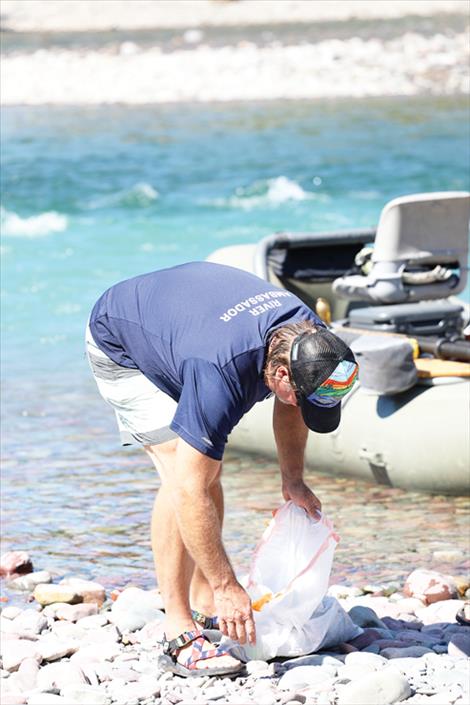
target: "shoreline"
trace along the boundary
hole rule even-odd
[[[364,97],[466,94],[470,88],[470,73],[468,69],[468,32],[451,35],[435,34],[429,38],[410,31],[400,37],[387,41],[372,38],[366,40],[355,37],[345,40],[329,39],[315,43],[286,46],[273,45],[261,48],[249,42],[215,48],[202,44],[193,49],[165,53],[158,47],[143,49],[133,42],[122,42],[118,48],[93,50],[39,49],[29,54],[4,55],[1,64],[2,104],[7,105],[56,105],[141,104],[179,102],[220,102],[289,99],[294,100],[340,97],[360,98]]]
[[[94,31],[193,27],[252,26],[267,24],[300,23],[311,23],[329,21],[347,22],[352,19],[387,19],[408,16],[428,17],[437,14],[456,14],[468,15],[468,3],[464,0],[383,0],[378,3],[367,0],[286,0],[160,0],[100,0],[41,0],[2,0],[2,25],[5,30],[16,32]]]

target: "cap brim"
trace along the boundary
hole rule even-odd
[[[300,402],[300,407],[304,421],[308,428],[313,431],[319,433],[329,433],[335,431],[339,425],[341,417],[341,402],[332,407],[322,406],[318,406],[303,398]]]

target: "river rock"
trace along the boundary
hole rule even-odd
[[[113,696],[117,703],[127,703],[131,701],[157,697],[160,695],[160,684],[156,677],[144,676],[136,683],[132,683],[121,686],[118,690],[113,692]]]
[[[2,693],[1,701],[1,705],[25,705],[27,702],[26,695],[24,694]]]
[[[429,653],[433,650],[423,646],[409,646],[407,647],[391,647],[381,650],[381,655],[388,659],[391,659],[407,657],[418,658],[422,656],[427,653]]]
[[[467,634],[461,634],[457,632],[452,635],[449,641],[448,646],[448,652],[450,656],[455,657],[470,657],[470,636]]]
[[[135,631],[142,628],[146,623],[156,620],[162,622],[165,617],[157,605],[161,604],[160,598],[155,594],[140,589],[135,587],[130,587],[123,591],[112,605],[110,617],[110,621],[118,627],[121,632],[126,631]]]
[[[345,664],[349,666],[362,665],[366,665],[370,667],[374,670],[378,670],[384,667],[388,663],[387,659],[379,655],[362,652],[353,653],[347,654],[345,660]]]
[[[282,664],[283,668],[291,670],[290,669],[302,666],[320,666],[324,665],[338,669],[344,664],[345,656],[341,654],[329,654],[319,653],[310,655],[302,656],[289,659]]]
[[[42,667],[39,671],[37,678],[37,686],[43,690],[61,689],[74,684],[86,684],[85,676],[79,666],[68,661],[64,662],[49,664]]]
[[[337,676],[339,679],[353,681],[364,677],[376,671],[377,669],[370,665],[366,664],[356,664],[354,665],[346,665],[339,669]]]
[[[358,597],[364,594],[364,592],[361,588],[342,585],[338,584],[334,584],[329,587],[327,593],[328,595],[337,599],[346,599],[351,598]]]
[[[57,638],[52,635],[48,635],[40,639],[37,643],[37,647],[44,661],[54,661],[73,654],[79,649],[79,643],[73,639],[61,639]]]
[[[84,644],[92,644],[117,643],[120,639],[120,633],[115,625],[109,625],[95,629],[85,630],[82,642]]]
[[[1,612],[1,617],[10,620],[14,620],[18,615],[22,613],[22,609],[18,607],[14,606],[8,606],[3,608]]]
[[[86,630],[91,629],[96,629],[105,626],[109,623],[107,616],[104,614],[93,614],[86,617],[81,618],[76,622],[77,626]],[[91,604],[86,607],[94,607]]]
[[[36,586],[33,595],[35,600],[44,606],[53,604],[54,603],[65,603],[74,604],[82,602],[83,598],[70,587],[51,584],[40,584]]]
[[[50,583],[52,579],[51,574],[47,571],[38,571],[36,572],[32,572],[26,575],[13,579],[8,582],[8,587],[13,590],[29,592],[32,592],[38,584],[46,583]]]
[[[65,640],[74,640],[81,641],[85,637],[86,631],[75,624],[75,623],[63,621],[55,621],[51,628],[51,634],[60,639]]]
[[[358,680],[350,683],[342,687],[339,693],[338,701],[338,705],[390,705],[401,701],[407,698],[411,695],[411,689],[407,679],[403,676],[388,669],[373,673]]]
[[[1,555],[0,560],[0,576],[4,577],[8,577],[15,574],[25,574],[33,571],[33,566],[29,554],[25,551],[10,551]]]
[[[97,615],[98,611],[98,605],[94,603],[66,604],[61,604],[59,603],[55,612],[55,618],[59,620],[66,620],[72,622],[77,622],[77,621],[87,617]]]
[[[106,597],[105,593],[105,589],[102,585],[98,583],[77,578],[66,578],[60,581],[59,585],[68,587],[81,597],[84,603],[95,603],[100,607],[104,602]]]
[[[105,692],[98,687],[86,686],[88,685],[76,686],[70,685],[61,689],[60,694],[70,705],[106,705],[109,703],[109,699]]]
[[[23,660],[19,667],[16,675],[23,691],[27,691],[35,689],[37,685],[37,677],[39,670],[39,665],[36,659],[28,658]]]
[[[360,627],[376,627],[382,629],[386,629],[386,625],[378,617],[374,610],[369,607],[362,605],[358,605],[350,609],[348,613],[353,622]]]
[[[28,705],[71,705],[66,699],[58,695],[50,693],[34,693],[28,697]]]
[[[336,675],[336,667],[323,666],[299,666],[288,670],[281,678],[278,685],[280,689],[287,690],[311,685],[331,678]]]
[[[396,602],[396,606],[400,611],[401,613],[408,614],[416,615],[416,610],[422,609],[425,605],[424,601],[416,597],[402,597],[404,598]]]
[[[1,645],[1,650],[3,665],[3,669],[10,672],[16,671],[24,659],[35,659],[39,664],[42,660],[42,655],[38,647],[38,642],[34,642],[24,639],[14,640],[2,640]]]
[[[373,628],[364,628],[362,634],[348,642],[350,644],[359,650],[365,649],[368,646],[379,639],[381,639],[381,633],[377,630]]]
[[[22,611],[20,615],[17,616],[13,623],[18,632],[28,632],[37,635],[47,628],[48,624],[47,618],[42,614],[33,609],[27,609]]]
[[[458,597],[458,591],[456,583],[451,576],[444,575],[437,572],[423,569],[419,569],[412,571],[406,580],[404,587],[404,593],[410,597],[417,597],[422,600],[425,604],[429,604],[444,600],[452,599]]]
[[[443,622],[452,623],[456,623],[456,615],[462,606],[462,601],[457,599],[451,599],[432,604],[428,606],[416,611],[416,615],[424,625],[434,624]]]
[[[120,652],[120,648],[118,644],[114,643],[104,643],[104,644],[81,646],[71,657],[71,662],[79,664],[84,663],[88,664],[95,663],[100,663],[104,661],[112,661]]]

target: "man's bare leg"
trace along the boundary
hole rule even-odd
[[[213,609],[212,591],[200,569],[194,570],[194,563],[187,551],[181,538],[173,508],[173,501],[171,493],[165,484],[165,476],[171,469],[176,450],[176,442],[171,441],[157,446],[146,446],[146,450],[160,474],[162,485],[157,495],[152,516],[152,546],[157,577],[166,612],[165,631],[167,638],[172,639],[183,632],[199,628],[192,620],[189,600],[190,586],[195,598],[200,600],[196,607],[201,611],[207,607]],[[197,668],[207,668],[237,665],[238,661],[229,656],[222,656],[200,662]],[[219,482],[214,484],[214,489],[211,493],[218,509],[223,507],[221,488],[216,487]],[[186,658],[185,649],[181,649],[178,658],[182,663]]]

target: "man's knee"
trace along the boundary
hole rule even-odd
[[[149,456],[160,475],[163,482],[167,471],[170,471],[174,465],[176,454],[178,440],[177,438],[157,445],[147,445],[143,447]]]

